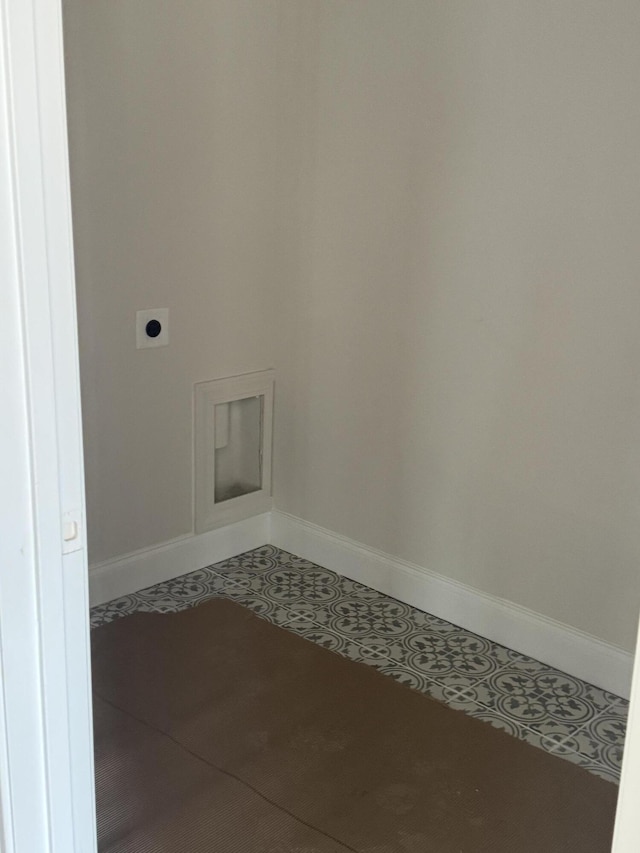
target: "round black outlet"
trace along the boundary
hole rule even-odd
[[[158,320],[152,319],[146,325],[145,330],[148,337],[153,338],[157,337],[161,333],[162,329],[162,325]]]

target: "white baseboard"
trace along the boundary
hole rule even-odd
[[[581,631],[506,600],[495,597],[411,563],[398,559],[285,513],[275,510],[213,531],[185,537],[90,567],[90,597],[92,606],[170,579],[252,549],[270,543],[398,599],[624,697],[629,697],[633,659],[632,654]]]
[[[273,510],[271,525],[271,543],[281,548],[476,633],[624,697],[629,697],[633,660],[632,654],[567,625],[505,600],[490,595],[405,561],[398,559],[285,513]]]
[[[270,541],[270,524],[271,514],[267,512],[206,533],[187,536],[92,566],[89,571],[90,589],[90,601],[93,606],[173,578],[263,545]]]

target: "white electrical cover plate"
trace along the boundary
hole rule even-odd
[[[141,310],[136,312],[136,349],[165,346],[168,345],[169,341],[169,308],[161,308],[159,309],[149,309]],[[146,327],[150,320],[157,320],[162,326],[161,332],[155,337],[150,337],[146,332]]]

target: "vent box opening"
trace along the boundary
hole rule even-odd
[[[214,500],[216,504],[260,490],[262,486],[262,416],[264,397],[258,396],[215,405],[215,465]]]

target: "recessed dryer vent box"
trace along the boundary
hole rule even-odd
[[[271,509],[271,459],[274,383],[274,372],[272,370],[195,384],[195,528],[198,533],[222,526]]]

